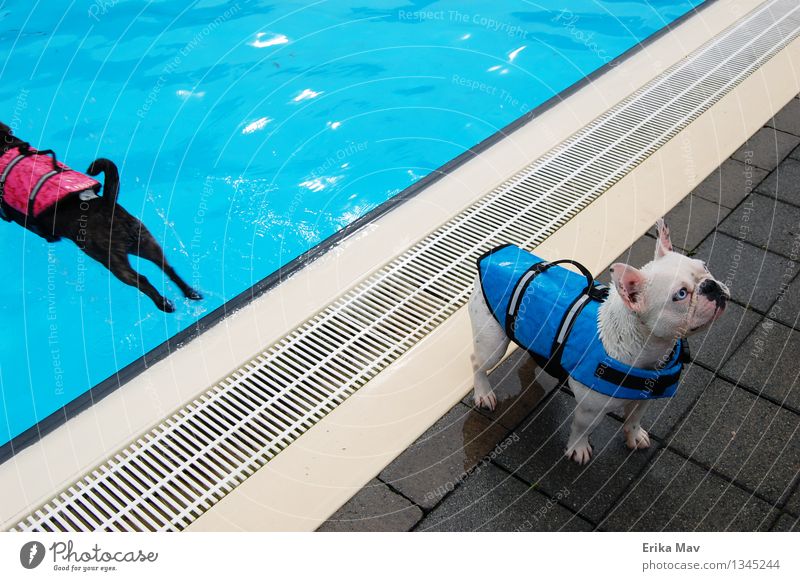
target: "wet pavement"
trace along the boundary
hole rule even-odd
[[[454,407],[334,515],[319,530],[408,531],[587,531],[591,530],[688,531],[800,531],[800,255],[800,100],[794,99],[666,216],[676,249],[707,261],[712,272],[732,289],[733,300],[726,312],[707,332],[691,337],[692,363],[687,365],[676,397],[654,402],[643,422],[652,439],[651,449],[631,453],[623,443],[620,418],[609,414],[592,435],[595,457],[584,468],[564,460],[563,453],[574,404],[571,395],[538,370],[524,353],[516,351],[489,376],[501,403],[493,414],[473,408],[468,397]],[[617,259],[638,266],[652,259],[655,240],[649,232]]]

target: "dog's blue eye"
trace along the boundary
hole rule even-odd
[[[688,290],[685,288],[681,288],[674,296],[673,300],[678,301],[685,299],[688,295]]]

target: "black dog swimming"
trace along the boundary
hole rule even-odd
[[[51,242],[66,238],[71,240],[85,253],[106,267],[121,281],[137,288],[151,299],[160,310],[174,313],[174,304],[158,292],[148,279],[132,269],[128,258],[130,254],[144,258],[158,265],[190,300],[201,300],[202,296],[182,279],[168,263],[160,246],[144,225],[117,203],[119,188],[119,173],[114,163],[106,159],[98,159],[92,163],[86,173],[93,177],[104,172],[103,196],[99,196],[100,183],[57,162],[53,151],[38,151],[12,134],[11,128],[0,122],[0,217],[19,224]]]

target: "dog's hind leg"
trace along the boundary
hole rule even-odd
[[[122,282],[138,289],[152,300],[159,310],[170,313],[175,311],[173,304],[159,293],[146,277],[134,271],[129,262],[127,254],[123,253],[112,253],[109,257],[108,250],[97,247],[87,246],[84,250],[85,253],[108,268],[110,272]]]
[[[497,403],[496,397],[492,390],[487,373],[498,364],[507,350],[510,341],[504,330],[495,319],[485,301],[480,286],[480,281],[476,279],[474,288],[468,307],[472,327],[474,352],[471,359],[474,373],[474,391],[473,400],[475,405],[493,411]]]
[[[167,261],[162,249],[150,232],[142,226],[139,235],[139,240],[138,245],[130,249],[131,253],[150,261],[157,265],[180,289],[185,296],[191,300],[202,300],[202,295],[190,286],[181,278]]]

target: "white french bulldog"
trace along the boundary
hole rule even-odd
[[[726,286],[713,278],[703,261],[684,256],[673,251],[669,230],[662,219],[656,225],[658,234],[654,260],[639,269],[622,263],[614,263],[610,269],[613,282],[608,297],[599,308],[598,321],[599,335],[603,346],[609,355],[625,364],[644,369],[654,369],[670,356],[677,340],[702,330],[723,313],[730,294]],[[624,432],[627,445],[631,449],[643,449],[650,446],[649,434],[639,425],[650,401],[613,398],[588,388],[570,377],[569,382],[577,403],[565,456],[582,465],[591,460],[592,452],[589,436],[607,412],[624,411]],[[469,305],[473,334],[474,404],[493,411],[497,402],[486,374],[500,362],[511,341],[486,304],[478,277]]]

